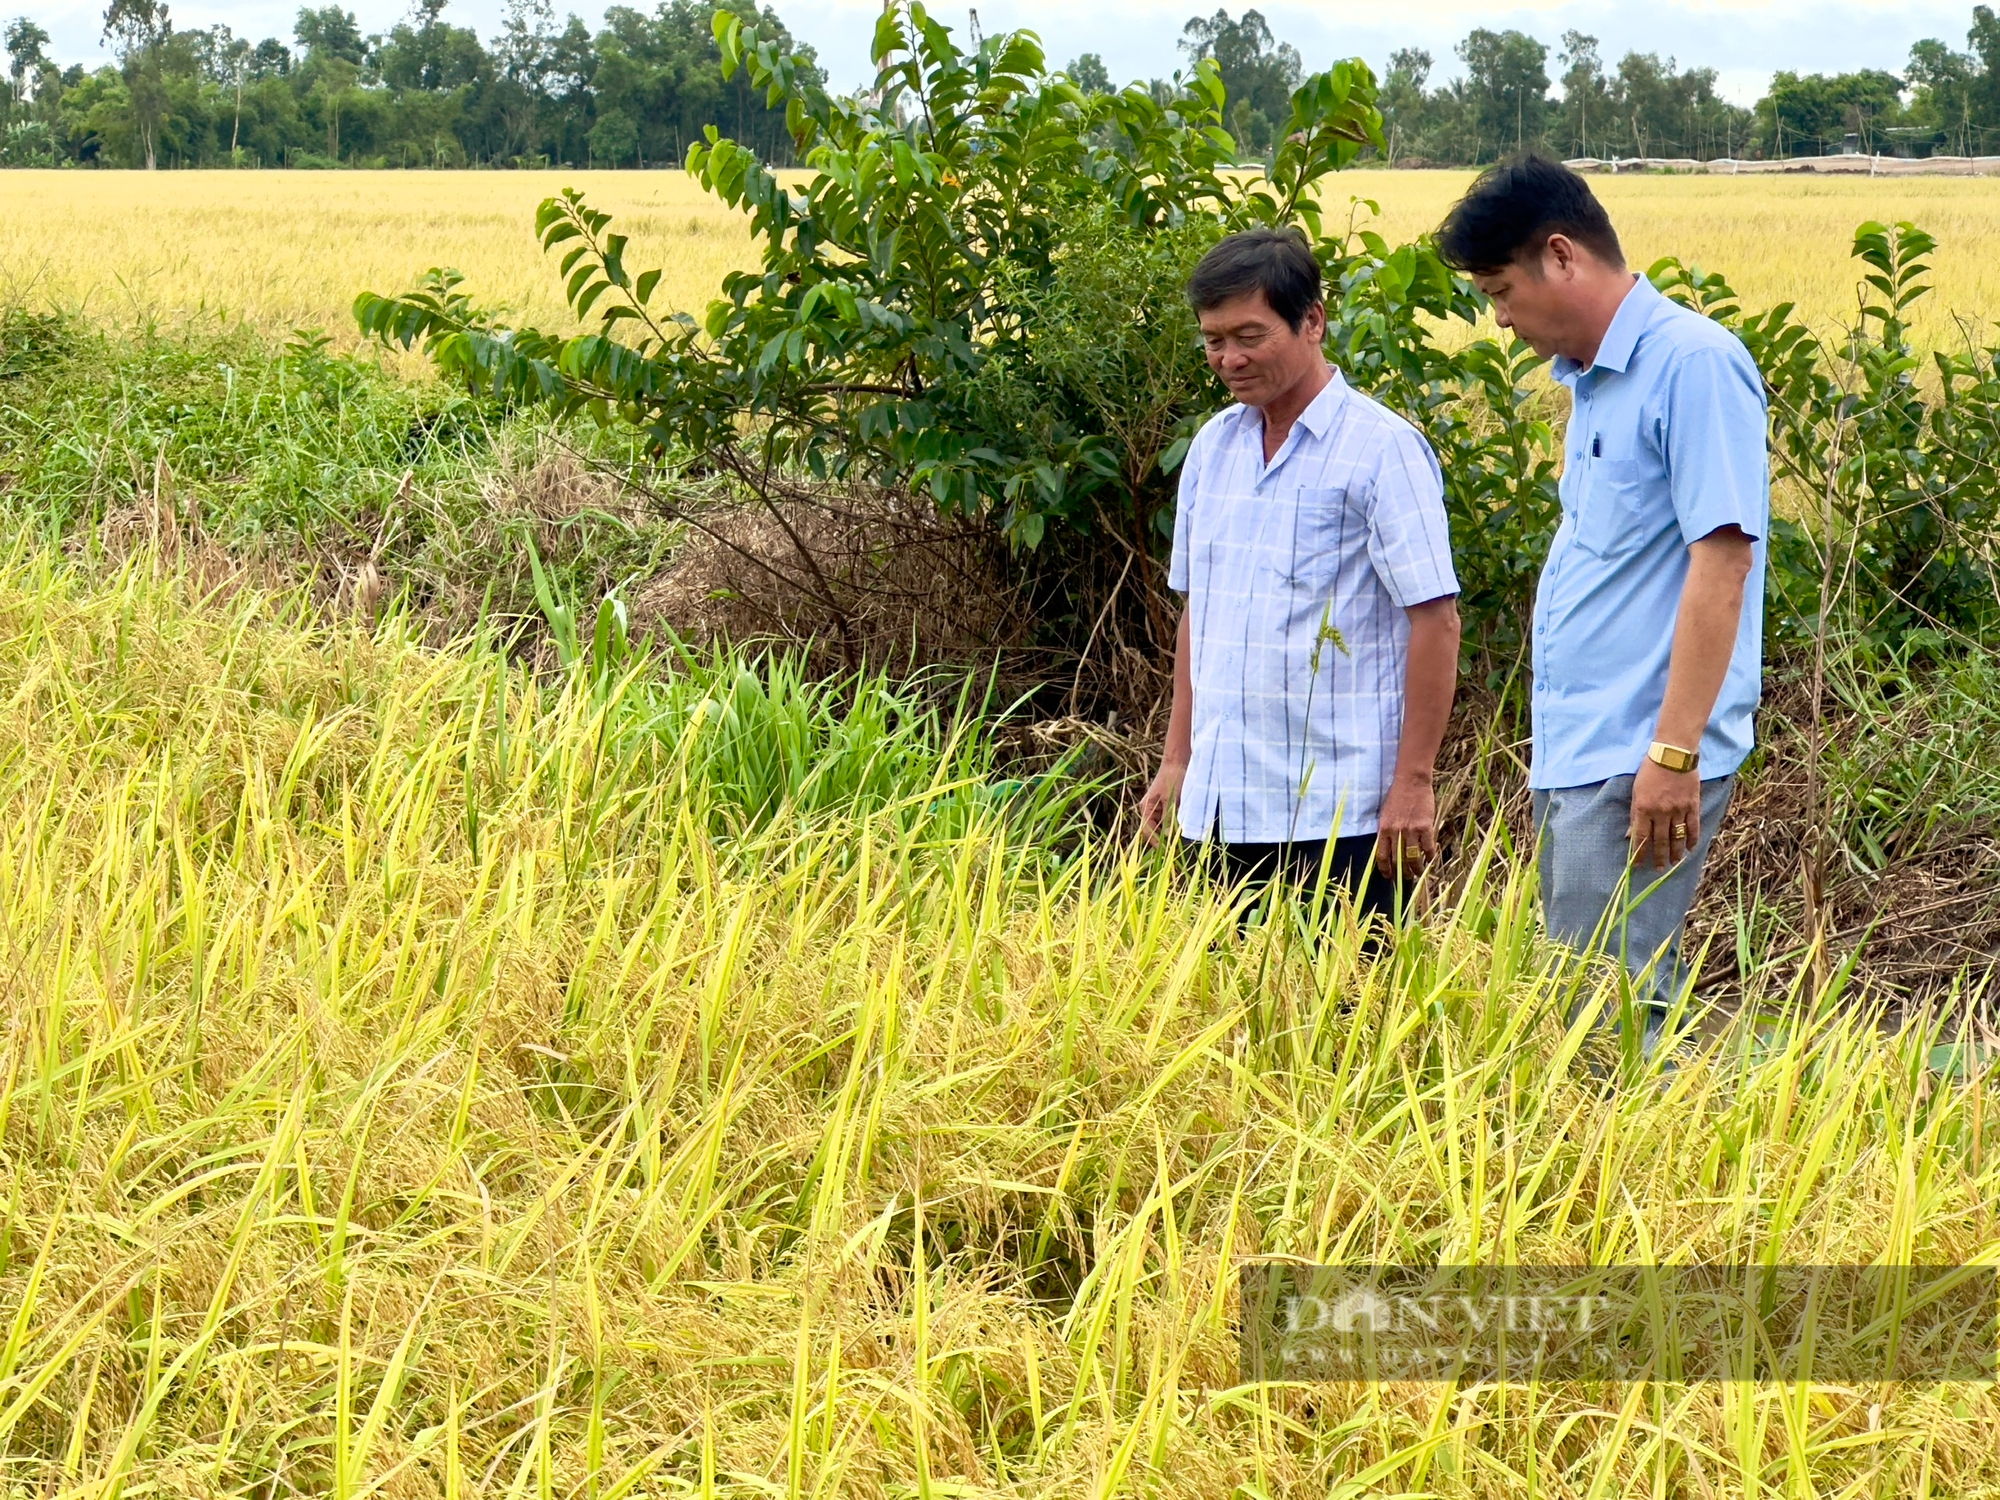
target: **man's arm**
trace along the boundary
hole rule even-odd
[[[1450,717],[1456,686],[1461,627],[1454,596],[1446,596],[1409,607],[1410,634],[1406,670],[1404,713],[1393,780],[1381,807],[1375,855],[1377,870],[1385,877],[1416,873],[1438,855],[1434,782],[1435,764]]]
[[[1174,814],[1191,757],[1192,692],[1189,611],[1184,609],[1178,626],[1172,670],[1172,692],[1170,714],[1161,767],[1139,804],[1140,836],[1147,843],[1156,842],[1168,817]]]
[[[1654,736],[1659,742],[1698,751],[1733,655],[1744,601],[1745,584],[1753,564],[1753,541],[1741,528],[1729,524],[1689,545],[1689,569],[1676,617],[1666,693]],[[1632,794],[1629,836],[1636,861],[1649,856],[1655,868],[1665,869],[1691,851],[1700,838],[1701,767],[1675,773],[1646,758],[1637,769]]]

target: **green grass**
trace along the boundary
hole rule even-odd
[[[591,471],[593,460],[621,467],[634,459],[609,436],[581,431],[560,442],[545,423],[525,421],[431,381],[408,381],[365,357],[335,356],[316,332],[298,333],[280,345],[250,325],[196,322],[114,329],[74,317],[0,311],[0,504],[12,520],[47,541],[120,556],[157,535],[162,517],[234,559],[258,562],[271,579],[313,579],[332,596],[369,562],[447,635],[488,616],[538,619],[527,554],[530,542],[569,595],[593,599],[656,573],[676,534]]]
[[[1568,1384],[1243,1387],[1236,1378],[1232,1272],[1239,1259],[1995,1261],[2000,1166],[1988,1077],[1931,1069],[1942,1020],[1878,1027],[1835,986],[1779,1021],[1739,1024],[1677,1074],[1594,1082],[1563,1016],[1575,995],[1611,999],[1539,940],[1527,885],[1489,877],[1370,959],[1343,914],[1317,948],[1277,922],[1239,934],[1226,900],[1083,834],[1054,789],[1039,804],[992,797],[981,741],[876,682],[825,690],[723,659],[535,677],[481,640],[429,651],[405,620],[327,626],[303,599],[240,587],[201,599],[143,559],[105,575],[26,550],[0,570],[0,971],[8,975],[0,1074],[0,1476],[34,1494],[623,1495],[1977,1495],[2000,1486],[2000,1400],[1991,1386]]]

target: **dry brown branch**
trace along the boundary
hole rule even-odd
[[[778,643],[801,647],[823,667],[830,643],[840,642],[838,665],[925,666],[940,662],[974,663],[1026,645],[1028,621],[1017,591],[1007,585],[990,531],[941,516],[930,504],[888,492],[821,489],[763,503],[722,502],[687,516],[692,533],[668,568],[638,591],[633,602],[635,624],[665,628],[696,642]]]

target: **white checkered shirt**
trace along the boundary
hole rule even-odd
[[[1373,833],[1393,774],[1402,724],[1409,629],[1406,607],[1457,593],[1439,466],[1427,442],[1411,424],[1345,383],[1339,372],[1300,416],[1271,464],[1264,464],[1261,413],[1238,405],[1224,410],[1198,433],[1182,468],[1169,584],[1187,597],[1191,641],[1192,756],[1179,803],[1180,828],[1187,837],[1261,843]]]

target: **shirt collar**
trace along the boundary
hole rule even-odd
[[[1584,374],[1602,370],[1624,373],[1640,337],[1663,297],[1644,275],[1636,275],[1630,289],[1621,302],[1606,330],[1592,364],[1587,367],[1565,356],[1557,356],[1552,372],[1558,380],[1571,385]]]
[[[1325,436],[1347,394],[1347,387],[1339,367],[1329,365],[1330,378],[1327,384],[1299,415],[1295,425],[1304,426],[1316,439]]]

